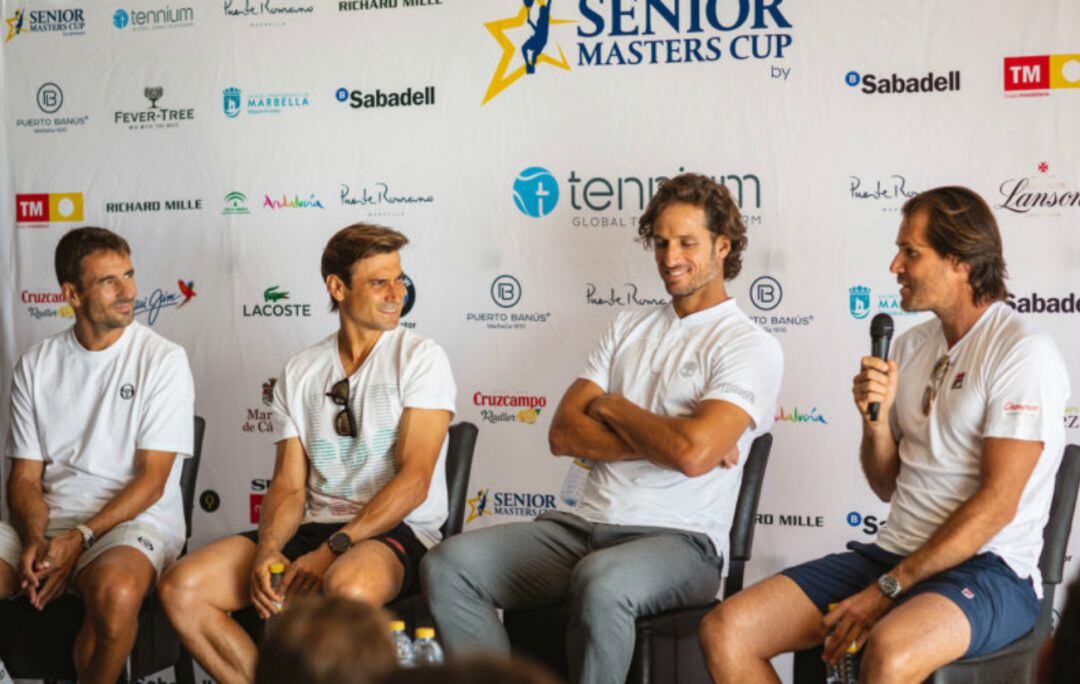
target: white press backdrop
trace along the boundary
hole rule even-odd
[[[1054,334],[1072,369],[1080,365],[1075,294],[1080,241],[1080,6],[1075,3],[698,0],[553,0],[549,37],[533,74],[525,73],[521,49],[543,18],[518,0],[251,0],[95,3],[3,1],[0,140],[0,381],[7,390],[12,364],[28,345],[69,325],[52,271],[53,247],[66,229],[83,224],[108,226],[132,242],[140,292],[140,319],[188,350],[207,430],[194,525],[195,545],[251,526],[272,469],[273,443],[262,393],[287,357],[335,328],[318,270],[320,250],[335,230],[359,219],[396,227],[413,240],[402,256],[416,293],[404,324],[438,341],[451,357],[458,386],[458,418],[481,426],[471,483],[468,529],[528,517],[554,503],[567,463],[548,456],[546,430],[555,405],[606,324],[620,310],[664,298],[651,258],[634,240],[636,220],[656,184],[685,168],[721,178],[741,201],[751,242],[731,292],[782,341],[787,365],[749,580],[872,535],[888,509],[873,497],[857,467],[858,426],[849,388],[873,312],[890,311],[902,330],[923,317],[901,315],[888,266],[904,197],[939,184],[967,184],[989,200],[1001,226],[1016,304]],[[1071,400],[1069,439],[1080,440],[1080,408]]]

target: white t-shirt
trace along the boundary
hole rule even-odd
[[[751,417],[751,425],[738,440],[739,464],[731,468],[717,467],[703,476],[692,478],[644,459],[613,462],[594,462],[577,513],[591,522],[667,527],[704,533],[711,539],[719,555],[727,556],[730,529],[746,456],[753,438],[768,431],[773,423],[783,369],[783,356],[780,344],[742,313],[733,298],[680,319],[671,305],[619,314],[590,357],[581,377],[600,386],[606,393],[619,394],[651,413],[669,417],[687,417],[705,400],[723,400],[740,407]]]
[[[998,554],[1022,579],[1033,575],[1036,592],[1042,589],[1037,566],[1058,466],[1062,457],[1065,437],[1062,417],[1070,391],[1066,367],[1054,341],[1001,301],[991,305],[965,335],[949,349],[937,317],[908,331],[897,340],[892,357],[899,365],[898,395],[889,415],[894,437],[898,439],[901,465],[887,523],[876,540],[883,549],[906,556],[923,545],[946,518],[979,489],[983,438],[1007,438],[1043,442],[1044,448],[1025,488],[1014,519],[977,551]],[[936,361],[948,351],[950,365],[927,418],[922,413],[922,398]]]
[[[185,350],[137,322],[131,323],[116,342],[102,351],[88,351],[78,342],[72,328],[41,341],[22,355],[15,368],[12,389],[12,427],[8,457],[44,461],[43,490],[50,518],[87,519],[101,510],[135,476],[135,452],[142,449],[177,453],[162,497],[134,520],[152,524],[174,542],[182,542],[186,534],[179,480],[183,461],[193,451],[194,385]]]
[[[273,405],[276,428],[283,439],[299,437],[309,459],[305,522],[345,522],[352,519],[397,473],[395,451],[400,419],[405,408],[455,410],[456,389],[447,355],[436,343],[400,327],[383,333],[361,366],[349,377],[350,400],[349,407],[357,426],[357,438],[343,437],[335,433],[333,419],[341,409],[327,396],[333,385],[345,377],[335,333],[289,359],[275,387]],[[447,517],[447,495],[445,479],[446,440],[443,441],[426,500],[404,519],[422,543],[429,547],[440,540],[439,529]]]

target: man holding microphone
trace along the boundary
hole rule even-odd
[[[891,506],[888,521],[873,544],[849,543],[847,553],[834,554],[788,569],[727,600],[707,617],[700,632],[712,676],[719,681],[779,681],[768,660],[783,652],[808,648],[824,641],[826,662],[836,663],[853,644],[862,648],[862,680],[877,682],[919,682],[950,661],[996,651],[1031,630],[1038,615],[1041,584],[1037,564],[1064,443],[1062,418],[1069,391],[1066,368],[1055,343],[1005,304],[1005,266],[997,224],[983,199],[967,188],[945,187],[923,192],[906,202],[891,270],[897,277],[904,311],[932,311],[936,317],[904,333],[895,343],[892,361],[866,356],[853,383],[854,400],[862,417],[861,465],[872,490]],[[871,417],[872,403],[880,404],[879,419]]]

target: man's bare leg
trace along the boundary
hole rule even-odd
[[[14,568],[0,559],[0,599],[5,599],[15,594],[19,589],[19,579],[17,573]]]
[[[963,656],[970,642],[970,626],[964,612],[951,601],[940,595],[927,593],[919,595],[891,610],[871,629],[860,667],[860,681],[887,684],[897,682],[921,682],[941,667]]]
[[[216,681],[226,684],[252,681],[258,654],[256,646],[244,629],[230,617],[229,613],[250,605],[250,574],[257,545],[246,537],[232,536],[212,543],[184,557],[165,573],[158,587],[158,594],[169,618],[185,648]]]
[[[725,600],[705,617],[699,632],[711,676],[715,682],[741,682],[751,683],[780,681],[769,661],[778,654],[807,648],[822,642],[821,613],[794,581],[783,575],[775,575]]]
[[[323,590],[326,595],[339,596],[353,600],[365,602],[380,607],[393,599],[400,592],[404,578],[404,568],[401,562],[391,549],[381,542],[372,540],[365,540],[355,546],[340,557],[329,567],[324,577]]]
[[[79,572],[74,583],[84,602],[86,616],[75,640],[74,658],[79,681],[85,684],[112,684],[117,681],[137,635],[138,615],[143,600],[153,584],[156,574],[154,567],[144,554],[130,547],[120,546],[108,549]]]

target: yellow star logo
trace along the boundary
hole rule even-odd
[[[466,524],[479,517],[483,516],[486,512],[488,489],[480,489],[476,497],[470,498],[466,500],[470,510],[466,520]]]
[[[14,16],[5,20],[8,26],[9,30],[5,40],[6,43],[23,31],[22,27],[24,15],[24,10],[16,10]]]
[[[526,68],[524,64],[508,73],[510,65],[519,50],[506,35],[507,30],[525,26],[529,17],[529,8],[523,4],[517,15],[485,23],[485,27],[504,51],[489,84],[482,103],[485,104],[526,74]],[[544,52],[536,56],[536,63],[545,63],[569,71],[570,65],[560,45],[556,45],[559,55],[558,60]],[[576,20],[553,18],[549,20],[549,25],[576,23]]]

